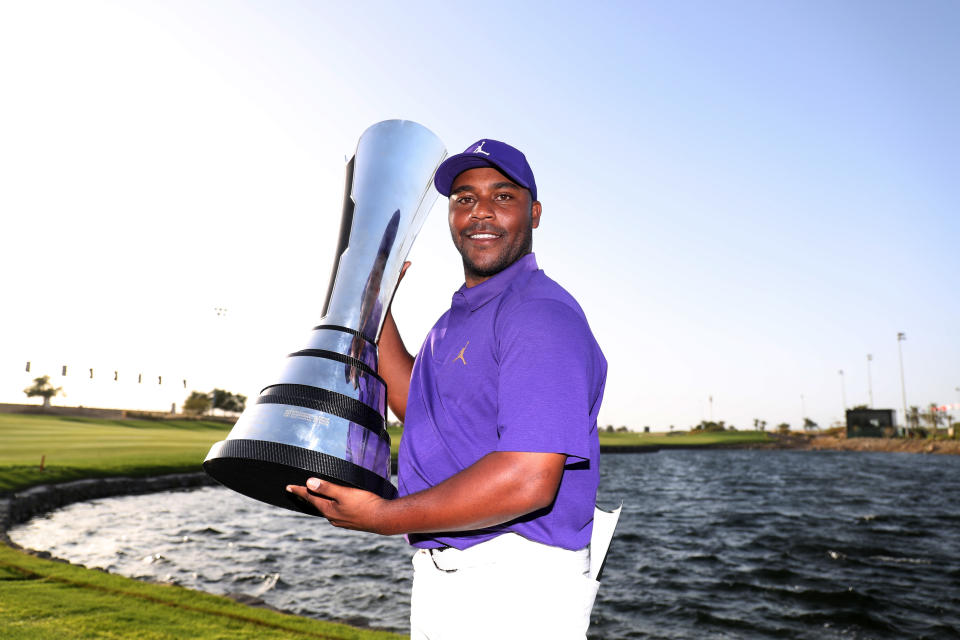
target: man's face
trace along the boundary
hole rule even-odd
[[[532,202],[531,193],[492,167],[483,167],[468,170],[458,175],[453,183],[449,200],[449,224],[454,244],[462,256],[467,287],[472,287],[492,277],[532,250],[532,229],[538,227],[541,211],[540,202]]]

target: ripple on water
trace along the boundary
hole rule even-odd
[[[605,455],[602,464],[601,504],[625,503],[594,611],[590,638],[618,640],[635,639],[740,638],[880,639],[960,637],[960,561],[952,551],[960,521],[960,457],[880,456],[837,453],[730,451],[667,451],[648,455]],[[15,542],[81,563],[218,593],[241,593],[263,598],[270,605],[297,613],[406,631],[409,599],[410,550],[401,537],[386,538],[335,529],[320,519],[269,507],[219,487],[191,491],[119,498],[74,505],[10,531]]]

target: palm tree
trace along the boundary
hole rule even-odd
[[[931,434],[933,438],[936,438],[939,426],[944,420],[945,415],[937,410],[938,406],[936,403],[931,403],[928,408],[928,412],[923,414],[923,418],[929,425],[931,429]]]

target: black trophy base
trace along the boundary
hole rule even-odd
[[[211,449],[203,465],[206,473],[228,488],[265,503],[310,515],[320,515],[313,507],[285,490],[286,485],[305,485],[307,478],[316,477],[343,485],[364,489],[387,499],[396,498],[397,490],[388,480],[365,468],[337,457],[295,446],[260,440],[237,439],[218,442]]]

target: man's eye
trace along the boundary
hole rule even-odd
[[[496,199],[501,200],[507,200],[511,198],[511,194],[505,193],[501,193],[496,195]]]
[[[455,201],[459,204],[468,204],[472,202],[472,198],[468,196],[464,196],[459,198]]]

